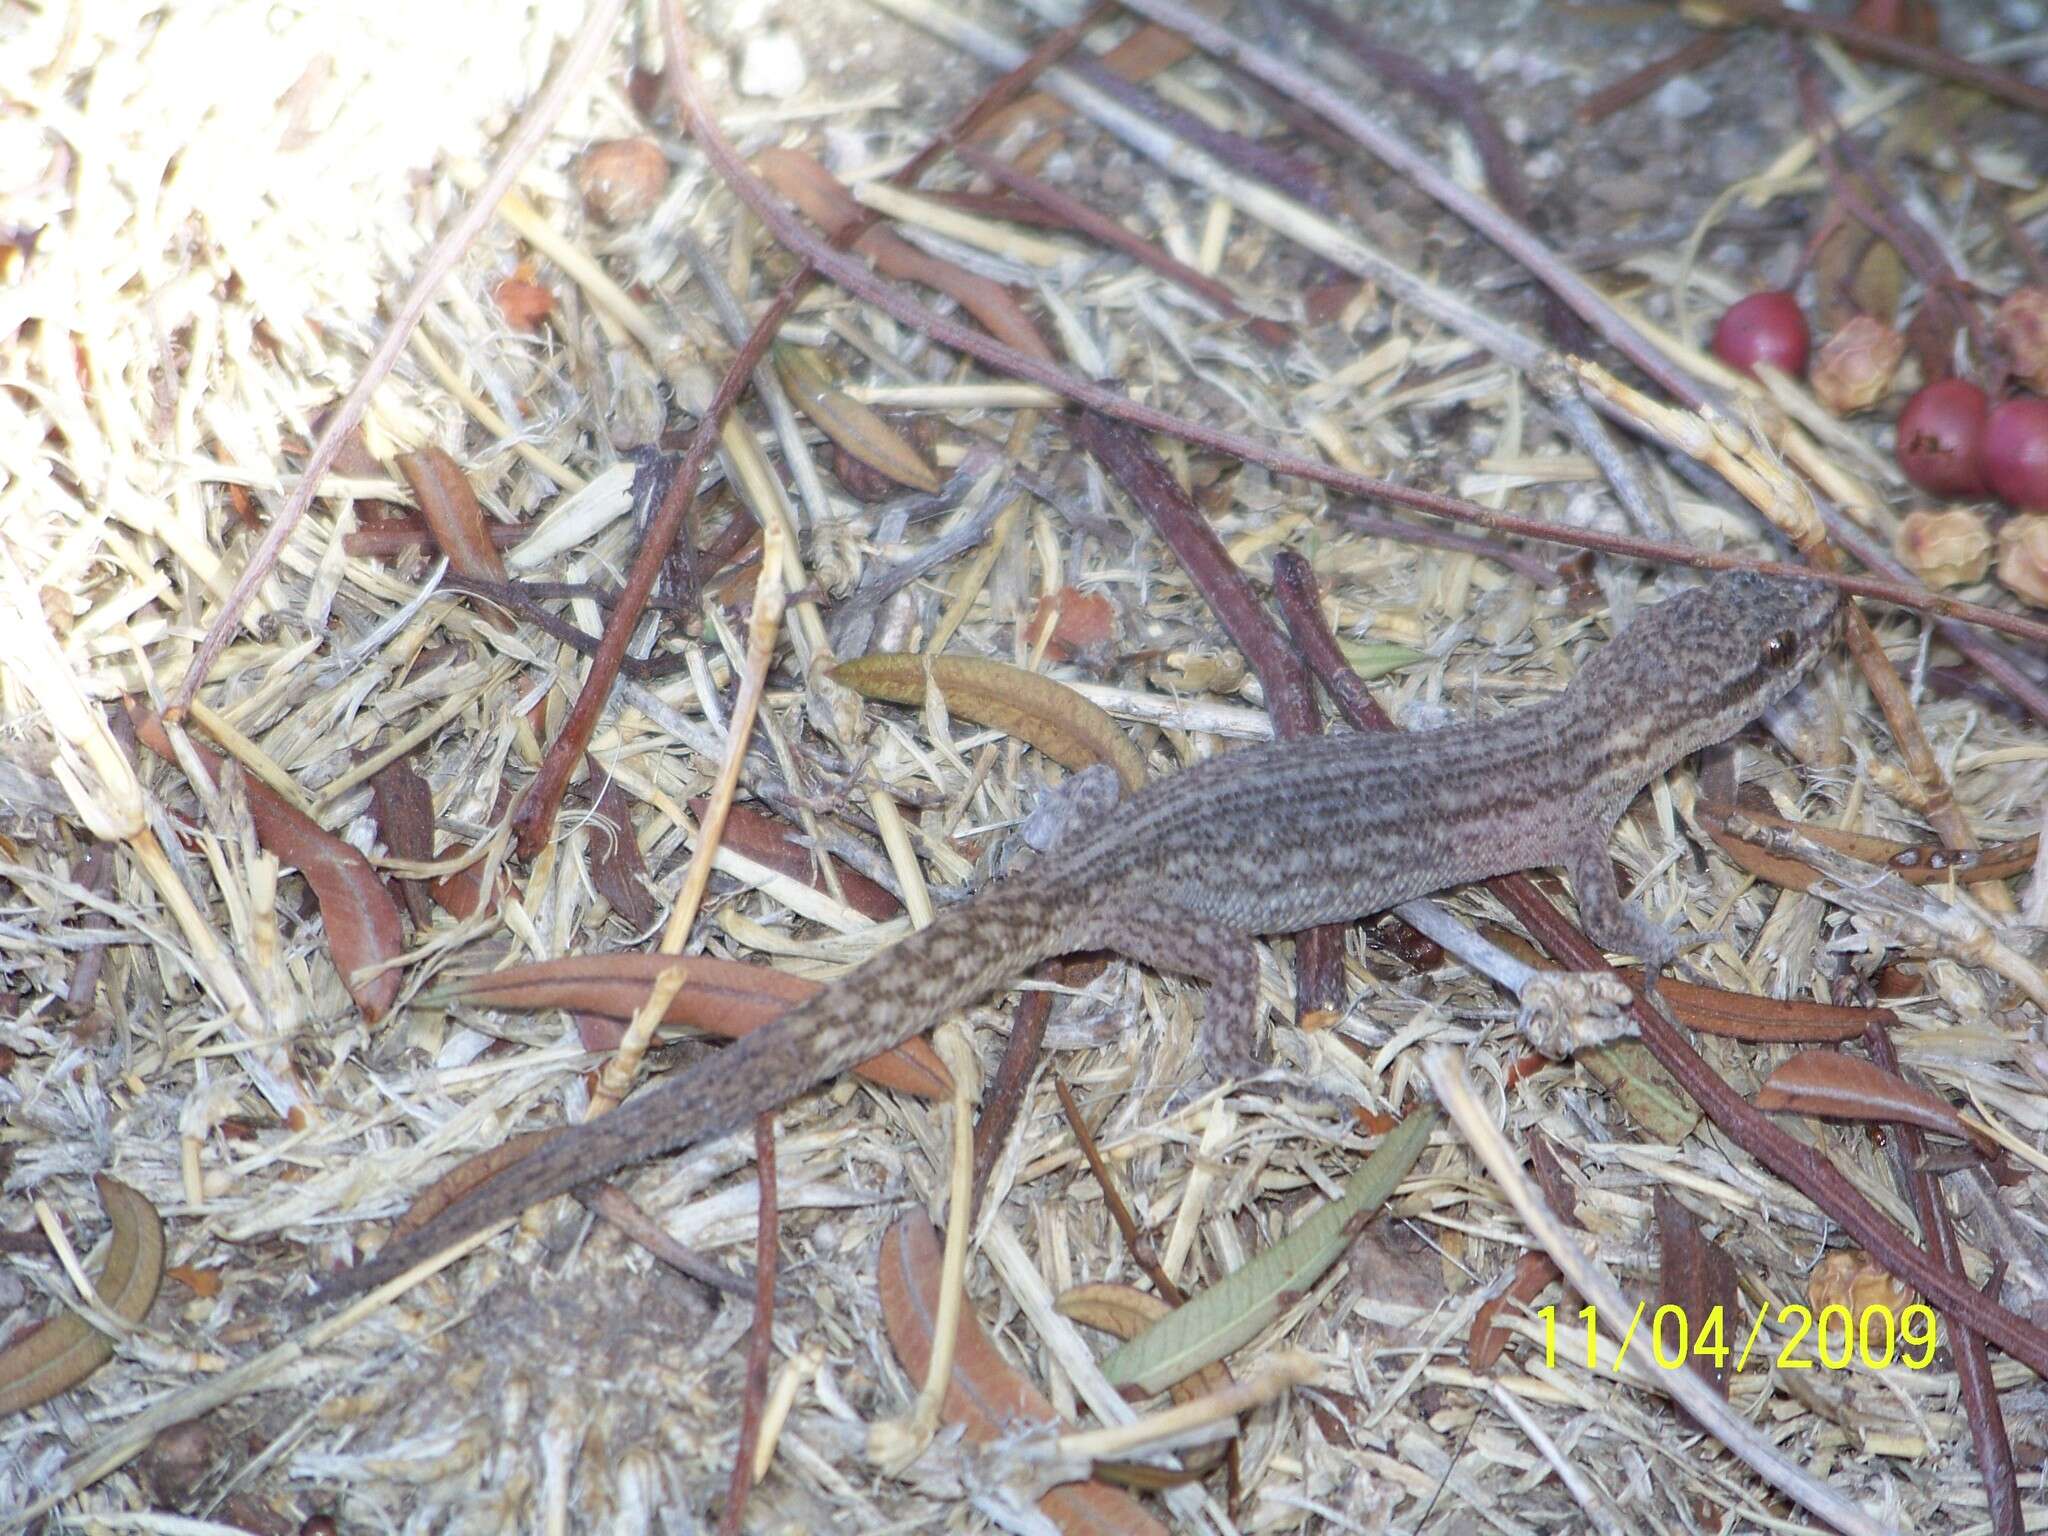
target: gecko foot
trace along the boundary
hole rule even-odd
[[[1601,1045],[1637,1034],[1637,1025],[1627,1012],[1634,995],[1624,982],[1610,971],[1548,972],[1533,978],[1522,992],[1522,1005],[1516,1027],[1538,1052],[1559,1060],[1579,1049]],[[1647,974],[1654,989],[1654,971]]]

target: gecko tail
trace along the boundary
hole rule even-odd
[[[337,1300],[369,1291],[473,1233],[515,1216],[532,1205],[672,1150],[739,1130],[762,1114],[942,1021],[1043,959],[1083,946],[1085,901],[1033,881],[996,887],[882,952],[776,1020],[679,1073],[643,1088],[612,1112],[563,1131],[449,1206],[423,1228],[391,1243],[375,1258],[328,1279],[316,1300]]]

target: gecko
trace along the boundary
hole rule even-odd
[[[1631,908],[1618,890],[1607,848],[1612,829],[1640,789],[1692,753],[1728,737],[1790,692],[1840,634],[1844,599],[1830,584],[1737,571],[1645,608],[1554,697],[1491,720],[1411,733],[1345,733],[1246,746],[1154,782],[1116,803],[1114,775],[1094,776],[1046,852],[857,967],[810,1000],[702,1062],[644,1089],[611,1113],[569,1129],[369,1261],[329,1279],[322,1295],[346,1296],[380,1284],[428,1256],[533,1204],[688,1144],[726,1134],[970,1005],[1046,958],[1105,948],[1159,971],[1187,974],[1209,984],[1199,1045],[1212,1076],[1257,1076],[1258,937],[1357,919],[1432,892],[1524,869],[1561,866],[1570,877],[1585,930],[1605,951],[1637,955],[1652,977],[1686,947],[1676,934]]]

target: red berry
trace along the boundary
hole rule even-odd
[[[1902,471],[1913,484],[1937,496],[1981,497],[1986,489],[1980,465],[1980,449],[1987,411],[1987,400],[1982,388],[1961,379],[1945,379],[1923,387],[1907,402],[1897,424],[1895,455]]]
[[[2004,403],[1991,412],[1983,430],[1980,454],[1984,477],[1991,491],[2007,504],[2021,511],[2048,511],[2048,400],[2032,397],[2018,397]]]
[[[1810,330],[1794,296],[1785,291],[1764,291],[1742,298],[1725,312],[1715,330],[1711,350],[1723,363],[1745,374],[1753,374],[1756,363],[1764,362],[1795,376],[1802,372],[1807,362]]]

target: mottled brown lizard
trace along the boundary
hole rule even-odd
[[[529,1205],[684,1145],[743,1128],[752,1118],[943,1020],[1048,956],[1105,948],[1160,970],[1190,974],[1210,983],[1202,1039],[1209,1070],[1222,1076],[1255,1073],[1257,937],[1363,916],[1443,888],[1533,867],[1562,866],[1570,873],[1586,931],[1607,950],[1639,955],[1653,974],[1683,947],[1670,932],[1627,907],[1616,886],[1606,844],[1615,821],[1642,787],[1690,753],[1725,738],[1790,691],[1838,634],[1842,599],[1832,586],[1734,573],[1640,612],[1625,633],[1594,654],[1559,697],[1494,720],[1411,734],[1343,734],[1246,747],[1150,785],[1114,809],[1104,804],[1042,857],[857,968],[809,1002],[689,1070],[646,1088],[614,1112],[569,1130],[441,1214],[431,1225],[329,1283],[328,1294],[354,1293]]]

